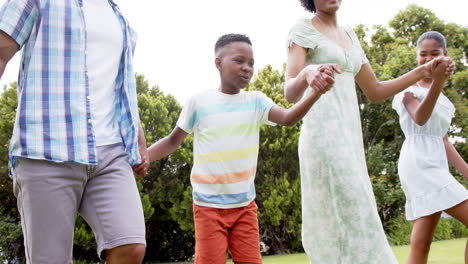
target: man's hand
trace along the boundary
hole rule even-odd
[[[147,173],[150,164],[149,161],[148,152],[145,138],[142,126],[140,123],[138,139],[138,144],[139,152],[141,159],[141,163],[133,166],[132,168],[136,177],[144,177]]]

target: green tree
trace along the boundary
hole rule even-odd
[[[192,163],[192,136],[188,136],[179,149],[172,155],[152,163],[148,175],[142,179],[143,187],[143,192],[148,194],[152,206],[155,210],[154,215],[147,220],[147,260],[170,261],[179,261],[186,260],[194,254],[194,230],[192,212],[192,194],[190,184],[190,175]],[[170,134],[175,125],[182,108],[173,96],[164,94],[157,86],[150,88],[148,83],[143,76],[137,75],[138,96],[140,116],[145,132],[146,139],[149,145]]]
[[[24,257],[22,253],[24,251],[20,220],[16,205],[16,199],[13,194],[13,185],[11,180],[8,176],[8,146],[12,131],[15,118],[17,102],[16,89],[17,83],[11,83],[9,87],[3,87],[3,91],[0,95],[0,126],[0,154],[0,179],[0,211],[0,253],[0,262],[4,261],[8,262],[17,261],[20,263],[24,263]]]
[[[257,168],[256,183],[258,211],[260,226],[261,239],[268,249],[265,254],[275,254],[300,251],[302,247],[300,237],[301,233],[301,203],[298,155],[297,150],[300,124],[291,127],[281,126],[262,126],[260,132],[260,148]],[[268,65],[264,68],[259,70],[253,81],[248,85],[248,90],[258,90],[264,93],[280,106],[288,108],[292,105],[285,100],[283,86],[285,78],[284,69],[280,72]]]

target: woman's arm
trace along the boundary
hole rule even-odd
[[[438,64],[443,62],[447,64],[446,74],[450,75],[454,69],[454,65],[449,57],[438,57],[427,63],[418,67],[407,73],[397,78],[386,81],[380,81],[377,79],[373,70],[369,64],[363,65],[355,78],[356,81],[364,93],[371,101],[376,102],[383,100],[396,94],[425,77],[431,77],[434,69]]]
[[[298,102],[302,97],[305,91],[309,86],[319,92],[325,92],[328,87],[327,81],[323,78],[318,77],[321,71],[325,70],[324,68],[320,68],[319,65],[312,65],[306,66],[306,61],[307,49],[298,45],[293,42],[288,51],[288,56],[286,68],[286,80],[284,86],[286,100],[291,103]],[[329,69],[338,73],[340,73],[338,65],[333,64],[329,64]]]
[[[0,79],[1,79],[7,64],[14,54],[19,50],[19,46],[14,39],[13,39],[8,35],[2,31],[0,29]]]
[[[445,135],[444,139],[443,139],[447,155],[447,158],[450,164],[451,164],[466,178],[468,178],[468,164],[466,163],[458,152],[453,145],[449,142],[448,137],[449,136]]]
[[[440,63],[434,73],[435,77],[432,83],[427,95],[422,102],[419,102],[412,93],[408,92],[404,93],[403,103],[410,116],[415,122],[417,124],[421,126],[424,125],[431,116],[436,103],[444,84],[445,78],[445,65]]]

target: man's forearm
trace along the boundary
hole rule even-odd
[[[0,29],[0,79],[1,79],[7,64],[9,61],[19,49],[20,48],[14,39],[13,39],[8,35],[2,31]]]
[[[6,63],[2,60],[0,60],[0,79],[2,78],[6,65]]]

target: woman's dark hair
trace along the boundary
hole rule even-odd
[[[418,49],[421,43],[421,42],[427,39],[432,39],[436,41],[443,49],[446,53],[447,49],[447,47],[446,40],[444,36],[444,35],[439,32],[435,31],[429,31],[424,33],[418,38],[417,43],[417,44]]]
[[[315,13],[316,11],[315,5],[313,0],[300,0],[301,5],[308,11],[312,13]]]

